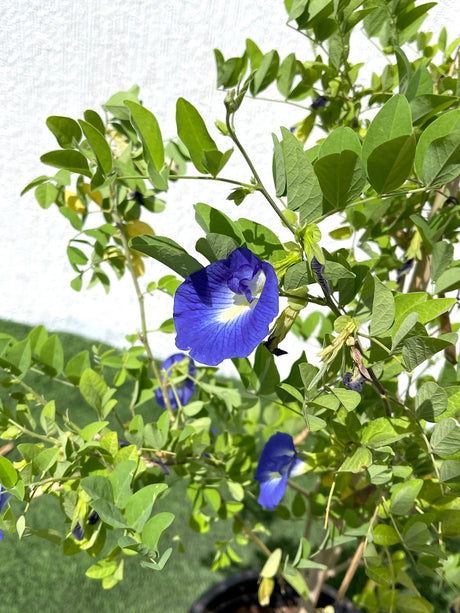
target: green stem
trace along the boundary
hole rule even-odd
[[[241,517],[238,513],[234,513],[234,518],[241,524],[242,528],[245,533],[259,548],[268,558],[272,552],[268,548],[259,538],[252,530],[248,525]]]
[[[231,119],[232,114],[228,111],[226,115],[226,124],[231,138],[243,156],[250,169],[257,184],[259,191],[262,193],[282,222],[292,233],[296,238],[296,230],[285,217],[284,215],[266,189],[250,158],[237,137],[230,119]]]
[[[222,177],[203,176],[185,175],[174,175],[170,177],[170,181],[183,180],[203,180],[224,182],[242,187],[253,190],[255,190],[256,186],[246,183],[235,180]],[[119,180],[142,179],[148,180],[151,178],[147,175],[136,175],[132,176],[122,176],[118,177]]]
[[[141,323],[141,330],[138,334],[141,341],[144,346],[155,376],[158,382],[164,401],[166,407],[170,414],[170,420],[175,422],[175,417],[171,407],[165,383],[162,379],[149,344],[147,330],[146,316],[144,300],[144,295],[140,288],[135,271],[132,259],[131,253],[122,222],[115,207],[113,207],[112,214],[120,234],[120,238],[124,249],[127,266],[131,276],[138,300]]]

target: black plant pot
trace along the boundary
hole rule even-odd
[[[239,613],[239,609],[245,611],[244,606],[249,611],[251,606],[254,607],[258,605],[258,585],[259,571],[250,570],[230,577],[222,581],[208,590],[193,604],[187,613]],[[281,592],[280,586],[276,584],[269,605],[260,610],[269,613],[276,611],[276,607],[295,605],[299,599],[298,595],[287,583]],[[360,613],[349,600],[343,599],[341,603],[336,603],[335,599],[337,592],[332,588],[324,584],[317,604],[318,608],[333,604],[335,613]]]

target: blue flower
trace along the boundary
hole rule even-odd
[[[305,463],[298,459],[292,436],[285,433],[277,432],[267,441],[260,457],[255,476],[255,478],[260,484],[260,492],[258,501],[261,506],[268,510],[273,510],[280,502],[286,490],[288,478],[303,473],[305,468]]]
[[[354,373],[346,372],[343,377],[343,383],[346,389],[361,393],[363,385],[367,380],[358,369],[354,369]]]
[[[193,360],[184,354],[178,353],[170,356],[162,364],[161,369],[165,374],[160,375],[162,380],[167,379],[171,376],[174,364],[188,360],[188,374],[192,377],[196,374],[196,369]],[[193,394],[195,384],[193,380],[184,375],[185,379],[174,385],[174,389],[179,399],[182,406],[187,404]],[[166,391],[169,399],[170,405],[172,409],[177,409],[178,405],[176,397],[170,383],[166,381]],[[158,387],[155,391],[155,397],[157,402],[162,408],[166,408],[161,389]],[[177,374],[180,374],[179,369]]]
[[[6,491],[4,487],[0,484],[0,513],[2,511],[10,496],[10,493]],[[0,528],[0,540],[4,539],[3,538],[3,532]]]
[[[325,107],[328,102],[328,98],[324,96],[319,96],[312,101],[311,108],[314,110],[318,110],[324,107]]]
[[[270,322],[278,315],[279,303],[278,280],[271,263],[260,261],[248,248],[237,248],[225,259],[219,260],[192,274],[179,286],[175,294],[173,315],[177,333],[176,345],[179,349],[189,351],[191,356],[198,361],[205,364],[215,366],[227,358],[247,357],[268,334]]]

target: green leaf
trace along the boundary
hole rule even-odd
[[[280,376],[275,363],[274,357],[266,347],[262,344],[257,347],[257,348],[254,360],[254,372],[257,378],[257,384],[255,388],[255,394],[268,395],[274,392],[276,385],[278,385],[280,381]]]
[[[56,186],[52,183],[47,182],[42,184],[38,185],[34,192],[36,200],[43,209],[47,209],[55,202],[59,192]]]
[[[373,149],[368,158],[367,163],[367,171],[370,182],[378,193],[387,193],[399,187],[407,178],[411,171],[415,155],[416,146],[415,137],[412,135],[404,135],[385,142]]]
[[[272,137],[274,145],[272,169],[275,187],[275,190],[277,197],[283,197],[286,193],[286,177],[284,160],[283,149],[276,135],[272,133]]]
[[[273,231],[261,224],[244,218],[240,218],[236,222],[243,235],[247,247],[260,259],[274,263],[281,260],[285,257],[286,253],[278,237]]]
[[[449,291],[460,288],[460,267],[454,267],[444,271],[441,274],[436,282],[435,288],[435,292],[438,293]]]
[[[414,125],[419,125],[425,123],[441,111],[453,105],[458,104],[458,100],[456,96],[439,95],[430,93],[428,94],[419,95],[411,100],[410,104],[412,113],[412,118]]]
[[[24,195],[26,193],[30,190],[39,185],[45,183],[43,182],[49,181],[50,177],[49,177],[45,175],[41,175],[32,181],[24,187],[20,194],[20,196]]]
[[[434,338],[427,336],[416,336],[406,340],[403,347],[402,356],[405,364],[408,370],[412,371],[419,365],[440,351],[453,344],[452,340],[445,338]]]
[[[102,409],[105,394],[106,394],[109,389],[103,378],[96,372],[90,368],[88,368],[82,372],[80,380],[80,392],[89,405],[99,413]]]
[[[46,124],[49,129],[54,135],[59,145],[64,149],[73,149],[80,141],[82,136],[82,132],[77,122],[71,118],[63,116],[51,116],[46,119]]]
[[[104,499],[96,499],[91,502],[91,506],[98,514],[101,520],[105,523],[114,528],[126,528],[126,523],[119,509],[115,505]]]
[[[423,161],[422,174],[423,178],[427,185],[436,186],[440,186],[451,181],[460,174],[460,128],[450,134],[433,140],[428,144]]]
[[[377,114],[371,123],[363,142],[363,160],[366,166],[368,165],[368,160],[371,154],[379,147],[390,141],[397,139],[404,136],[409,136],[412,132],[412,121],[410,107],[406,97],[400,94],[395,94],[384,105]]]
[[[207,150],[203,151],[202,162],[205,167],[211,175],[215,178],[221,171],[224,167],[231,156],[233,152],[233,148],[223,153],[217,150]]]
[[[142,252],[166,265],[184,278],[201,269],[202,265],[183,248],[171,239],[166,237],[147,235],[140,235],[131,239],[130,244],[132,248]]]
[[[43,429],[46,434],[52,434],[56,431],[55,414],[55,401],[51,400],[44,406],[41,412],[40,417],[40,423]]]
[[[31,364],[32,355],[30,338],[26,338],[21,341],[17,342],[12,346],[8,352],[7,357],[8,361],[16,367],[21,374],[27,371]]]
[[[418,313],[414,312],[410,312],[403,320],[396,321],[391,331],[393,338],[391,350],[393,351],[399,344],[402,340],[414,327],[418,320]]]
[[[104,176],[107,176],[110,172],[112,168],[112,153],[110,147],[103,134],[91,124],[83,120],[79,120],[80,125],[95,156],[99,169]]]
[[[277,51],[273,50],[263,56],[259,66],[256,71],[253,79],[250,84],[250,91],[254,96],[268,87],[277,77],[279,64],[279,55]]]
[[[89,109],[84,111],[84,118],[86,122],[90,124],[95,128],[102,134],[104,135],[106,131],[105,125],[100,116],[96,111]]]
[[[430,441],[433,452],[442,457],[451,455],[457,453],[460,449],[460,427],[454,418],[448,418],[442,420],[435,425]]]
[[[358,447],[355,451],[352,456],[348,457],[338,469],[339,472],[346,472],[359,473],[365,468],[369,467],[372,463],[372,455],[370,450],[366,447]]]
[[[48,471],[55,464],[58,459],[60,453],[60,449],[56,447],[51,447],[43,450],[35,456],[32,463],[34,472],[40,473]]]
[[[403,483],[399,484],[393,489],[390,501],[390,513],[397,515],[407,515],[412,511],[417,497],[420,492],[423,485],[423,479],[414,479]]]
[[[339,208],[356,199],[361,193],[366,181],[366,176],[362,162],[356,152],[348,150],[344,150],[339,153],[333,153],[319,158],[314,165],[314,170],[320,184],[324,196],[334,207]]]
[[[183,98],[178,98],[176,106],[176,120],[178,136],[187,148],[193,163],[199,172],[206,174],[207,170],[202,162],[204,151],[217,150],[217,146],[209,134],[202,118],[194,106]]]
[[[270,555],[266,561],[260,573],[260,577],[271,578],[275,577],[278,572],[282,557],[282,549],[277,547]]]
[[[410,63],[406,55],[403,50],[399,47],[395,47],[395,52],[397,63],[398,76],[399,84],[399,93],[407,95],[407,91],[409,83],[413,75],[413,71]],[[410,99],[408,95],[408,99]]]
[[[460,130],[460,110],[453,110],[446,112],[426,127],[421,136],[417,144],[415,159],[415,167],[418,176],[424,179],[425,183],[429,183],[424,176],[425,169],[424,166],[426,153],[431,143]],[[433,170],[427,167],[426,170],[432,176]],[[433,149],[430,155],[432,158]]]
[[[420,64],[410,80],[405,94],[410,102],[416,97],[433,94],[433,81],[430,73],[424,64]],[[414,109],[411,103],[412,112],[414,113]]]
[[[428,602],[427,600],[420,596],[413,596],[405,594],[398,593],[397,598],[397,604],[398,610],[402,613],[432,613],[434,609],[433,605]]]
[[[393,324],[395,316],[395,303],[392,291],[376,277],[374,277],[374,293],[370,331],[370,335],[380,337],[389,330]]]
[[[11,462],[5,457],[0,455],[0,483],[6,488],[11,488],[17,483],[18,479],[18,474],[16,470],[13,466]]]
[[[115,118],[129,121],[130,117],[129,109],[126,106],[126,100],[130,100],[139,103],[139,86],[135,85],[127,91],[118,92],[110,97],[110,99],[104,104],[102,106],[104,110],[112,114]]]
[[[433,245],[431,264],[431,278],[435,283],[444,271],[449,267],[453,259],[454,253],[454,249],[452,243],[442,240]]]
[[[373,533],[373,539],[374,543],[378,545],[389,546],[399,543],[400,539],[398,534],[392,526],[384,524],[379,524],[374,527]]]
[[[347,411],[351,411],[355,409],[359,404],[361,400],[361,396],[358,392],[341,388],[333,388],[332,391],[335,396],[336,396]]]
[[[243,234],[237,223],[233,222],[229,217],[220,211],[204,203],[197,203],[194,207],[196,212],[195,214],[195,218],[197,222],[206,233],[214,233],[224,235],[231,238],[240,246],[244,245],[245,239]]]
[[[137,466],[136,462],[132,460],[125,460],[116,466],[109,476],[109,480],[112,485],[114,502],[121,509],[123,509],[131,495],[131,483],[134,472]]]
[[[89,169],[87,160],[84,155],[77,151],[69,150],[60,150],[52,151],[41,156],[40,159],[42,163],[55,167],[65,169],[78,174],[81,174],[90,178],[93,176]]]
[[[282,144],[286,175],[288,208],[292,210],[300,212],[300,220],[302,224],[309,223],[320,217],[323,211],[321,187],[314,171],[313,167],[307,158],[303,149],[302,145],[298,140],[290,131],[285,128],[281,128],[283,139]]]
[[[154,503],[160,493],[167,489],[168,485],[160,483],[145,486],[133,494],[126,503],[125,512],[126,520],[129,526],[138,532],[141,532],[149,517]]]
[[[297,61],[294,53],[290,53],[283,61],[280,66],[277,78],[277,85],[278,89],[282,95],[287,99],[292,88],[293,82],[296,74],[297,68]]]
[[[144,154],[146,161],[151,163],[158,172],[162,169],[164,162],[164,149],[162,136],[158,122],[153,114],[147,109],[141,105],[133,101],[125,100],[125,104],[130,111],[130,120],[137,132],[142,142],[143,146]]]
[[[458,483],[460,480],[460,461],[456,460],[446,460],[441,463],[440,470],[440,480],[443,482],[453,481]]]
[[[171,525],[175,518],[174,514],[167,512],[161,512],[152,517],[145,525],[142,531],[142,542],[146,544],[151,550],[157,550],[159,541],[163,532]]]
[[[57,335],[51,335],[41,348],[39,356],[41,361],[44,365],[44,370],[51,376],[55,376],[63,370],[64,364],[64,355],[61,341]]]
[[[111,483],[107,477],[100,475],[92,475],[82,479],[80,483],[83,490],[89,495],[91,499],[102,499],[112,503],[114,499],[113,496],[113,489]]]
[[[89,350],[84,350],[70,359],[67,364],[64,371],[66,376],[74,385],[78,385],[83,372],[91,366],[89,354]]]

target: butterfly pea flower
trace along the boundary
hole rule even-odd
[[[4,487],[0,484],[0,514],[7,502],[10,496],[10,493],[6,491]],[[3,538],[3,532],[0,528],[0,540],[4,539]]]
[[[189,401],[193,394],[195,386],[194,380],[186,376],[184,380],[174,385],[174,391],[167,379],[172,376],[173,370],[177,368],[177,375],[181,372],[178,365],[186,360],[188,361],[188,375],[194,377],[196,370],[194,361],[186,355],[181,353],[170,355],[162,364],[161,369],[162,373],[161,378],[163,382],[166,377],[166,392],[172,409],[178,409],[178,404],[176,394],[182,406],[186,405]],[[155,391],[155,397],[157,402],[162,408],[166,408],[161,388],[159,386]]]
[[[288,478],[302,474],[305,470],[305,463],[298,459],[292,436],[281,432],[277,432],[267,441],[260,457],[255,475],[255,479],[260,483],[260,492],[258,501],[261,506],[268,510],[273,510],[280,502],[283,497],[287,487]]]
[[[318,110],[324,107],[325,107],[328,102],[328,98],[324,96],[319,96],[312,101],[311,108],[314,110]]]
[[[249,249],[243,247],[235,250],[225,259],[219,260],[192,274],[176,290],[173,314],[175,326],[177,332],[176,345],[181,350],[188,351],[193,359],[208,365],[215,366],[227,358],[247,357],[268,334],[270,324],[279,312],[279,296],[277,276],[272,265],[257,258]]]
[[[359,369],[355,369],[354,373],[346,372],[343,377],[343,383],[346,389],[361,393],[363,385],[367,379],[360,373]]]

